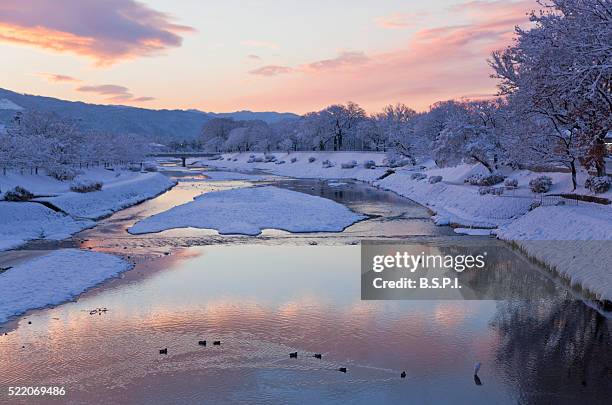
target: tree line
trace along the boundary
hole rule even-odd
[[[78,173],[79,169],[95,165],[104,166],[142,161],[148,150],[148,144],[143,137],[135,135],[88,131],[81,130],[77,121],[65,119],[55,114],[31,110],[16,113],[13,120],[0,137],[0,166],[4,175],[8,169],[27,170],[37,174],[40,170],[60,180],[70,180]]]

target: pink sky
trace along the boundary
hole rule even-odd
[[[475,1],[445,0],[430,2],[391,0],[382,5],[366,1],[328,3],[317,0],[309,2],[260,0],[232,1],[212,5],[193,0],[174,2],[163,0],[140,2],[131,0],[4,0],[0,4],[0,49],[4,58],[0,68],[0,86],[16,91],[105,104],[126,104],[151,108],[196,108],[208,111],[227,111],[244,109],[307,112],[335,103],[355,101],[373,113],[389,103],[403,102],[421,111],[437,100],[493,95],[496,89],[486,60],[491,51],[511,43],[514,26],[528,24],[526,13],[538,5],[532,0],[508,1]]]

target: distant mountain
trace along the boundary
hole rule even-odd
[[[55,113],[60,116],[79,121],[83,129],[144,135],[157,142],[164,143],[174,140],[196,139],[204,123],[209,120],[217,117],[230,118],[238,120],[261,120],[271,123],[290,118],[297,118],[296,114],[286,113],[241,111],[233,113],[207,113],[197,110],[156,110],[117,105],[100,105],[81,102],[73,102],[49,97],[21,94],[0,88],[0,125],[6,125],[11,121],[17,111],[30,109]]]
[[[294,119],[300,117],[294,113],[264,112],[254,112],[246,110],[242,111],[233,112],[227,113],[214,113],[210,112],[206,114],[216,117],[223,118],[232,118],[235,120],[243,120],[247,121],[256,120],[260,120],[269,123],[273,123],[281,121],[287,119]]]

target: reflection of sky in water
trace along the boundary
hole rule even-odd
[[[66,305],[30,316],[31,326],[22,321],[18,330],[1,340],[0,355],[16,366],[5,371],[0,381],[23,384],[42,381],[68,384],[76,397],[85,391],[137,400],[178,396],[187,402],[235,399],[254,401],[272,397],[292,402],[305,398],[364,403],[370,401],[395,402],[410,398],[418,402],[441,400],[476,403],[515,402],[521,377],[507,372],[515,366],[509,358],[499,359],[498,350],[509,351],[503,344],[516,332],[491,326],[499,316],[499,303],[492,301],[360,301],[359,246],[234,246],[193,247],[166,259],[163,271],[154,271],[134,282],[113,284]],[[578,354],[533,364],[520,364],[527,369],[553,368],[553,377],[535,389],[545,394],[567,382],[566,371],[581,369],[572,363],[582,350],[606,355],[605,344],[588,339],[573,348]],[[544,320],[561,304],[553,301],[528,306],[531,315]],[[605,391],[601,377],[590,375],[590,396],[595,399]],[[475,360],[483,361],[481,375],[484,385],[476,388],[471,373]],[[200,339],[222,339],[222,348],[199,348],[195,343]],[[583,320],[587,309],[578,302],[563,311]],[[101,316],[90,316],[86,309],[107,306],[111,311]],[[325,355],[321,362],[305,355],[320,351]],[[169,347],[169,356],[160,358],[157,348]],[[300,351],[300,359],[288,359],[289,351]],[[349,368],[347,375],[333,371],[341,365]],[[399,373],[406,369],[409,379],[399,380]],[[604,342],[609,342],[608,332],[604,332]],[[109,386],[116,386],[116,392],[107,391]],[[17,349],[25,342],[27,350]],[[518,350],[529,351],[528,344]],[[566,333],[583,333],[575,329]]]

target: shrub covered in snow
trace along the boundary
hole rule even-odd
[[[517,188],[518,186],[518,180],[514,179],[507,179],[504,181],[504,185],[509,188]]]
[[[329,160],[327,159],[322,162],[322,167],[325,168],[330,168],[334,166],[335,166],[335,164]]]
[[[308,158],[308,162],[310,163],[314,163],[312,162],[316,161],[316,158],[312,156]]]
[[[463,182],[473,185],[479,185],[480,182],[483,176],[479,174],[475,174],[473,175],[469,176],[463,180],[465,181]]]
[[[35,196],[30,192],[22,187],[18,186],[13,189],[5,193],[4,198],[6,201],[17,202],[26,201],[31,200]]]
[[[421,180],[427,178],[427,175],[423,173],[418,172],[416,173],[412,173],[410,177],[411,177],[412,180]]]
[[[442,176],[430,176],[429,178],[429,182],[430,184],[434,184],[442,181]]]
[[[50,167],[47,171],[50,176],[60,181],[65,181],[74,179],[79,173],[78,170],[69,166],[61,165]]]
[[[493,195],[501,195],[505,192],[503,187],[494,187],[484,186],[479,188],[479,194],[482,195],[490,194]]]
[[[546,176],[539,176],[539,177],[532,179],[529,183],[529,185],[532,191],[536,193],[545,193],[549,191],[552,185],[552,180],[550,177]]]
[[[387,165],[391,168],[394,168],[406,166],[411,164],[412,163],[409,159],[401,158],[397,158],[393,157],[395,158],[390,158],[386,160]]]
[[[298,159],[296,157],[292,157],[290,161],[292,163],[298,162],[297,161]]]
[[[79,180],[73,182],[70,186],[70,190],[74,192],[85,193],[97,191],[101,190],[103,185],[102,181],[83,180]]]
[[[341,168],[344,169],[351,169],[356,167],[357,165],[357,161],[353,160],[352,161],[344,163],[341,164]]]
[[[505,178],[504,176],[498,173],[491,173],[493,174],[486,175],[481,178],[479,185],[484,186],[492,186],[503,182]]]
[[[145,162],[143,166],[144,171],[149,172],[157,172],[157,166],[153,163],[149,162]]]
[[[376,165],[374,161],[372,160],[366,160],[363,164],[364,168],[368,169],[372,169],[376,167]]]
[[[593,176],[588,178],[585,182],[585,188],[586,188],[595,193],[603,193],[607,192],[610,188],[611,184],[610,178],[608,176],[604,176],[596,177],[598,176]]]
[[[478,174],[472,175],[466,178],[464,182],[472,185],[485,186],[492,186],[500,183],[504,181],[504,176],[496,173],[492,173],[494,174],[484,175]]]

